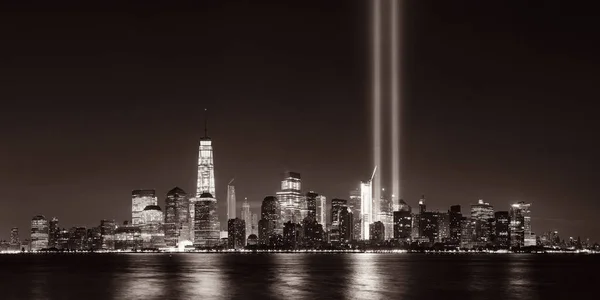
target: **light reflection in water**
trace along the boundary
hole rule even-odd
[[[528,254],[511,254],[508,269],[508,289],[512,299],[529,299],[533,300],[538,298],[536,289],[533,287],[531,275],[531,263],[532,255]]]
[[[362,254],[354,254],[349,256],[349,263],[351,267],[350,280],[349,287],[346,291],[346,298],[351,299],[385,299],[381,293],[383,291],[385,281],[380,275],[378,260],[374,259],[380,254],[367,253]]]

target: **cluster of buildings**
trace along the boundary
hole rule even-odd
[[[522,202],[512,204],[508,210],[495,211],[492,205],[481,200],[464,213],[458,204],[443,212],[427,210],[424,195],[418,203],[418,208],[414,210],[404,200],[385,196],[385,190],[372,186],[377,167],[369,180],[361,182],[357,189],[350,192],[347,199],[329,199],[313,191],[303,192],[300,173],[287,172],[281,182],[280,191],[263,199],[259,214],[251,212],[248,200],[244,198],[239,215],[233,179],[227,184],[227,201],[220,201],[227,205],[227,230],[221,230],[217,208],[212,141],[205,130],[205,136],[200,140],[196,194],[189,194],[177,186],[166,193],[164,209],[159,206],[155,190],[133,190],[131,196],[131,219],[119,224],[113,220],[101,220],[99,225],[91,228],[82,227],[60,228],[58,218],[48,219],[40,214],[32,218],[29,238],[20,241],[18,228],[12,228],[10,241],[0,241],[0,250],[27,251],[52,250],[136,250],[151,249],[162,250],[259,248],[278,249],[342,249],[372,246],[419,247],[515,249],[539,245],[547,247],[590,247],[589,241],[583,242],[579,239],[561,240],[555,231],[537,237],[531,227],[531,204]]]

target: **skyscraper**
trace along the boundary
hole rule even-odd
[[[277,198],[272,196],[264,197],[261,207],[261,218],[259,222],[259,239],[261,244],[268,244],[270,239],[275,235],[283,233],[281,219],[280,213],[281,214],[280,202]]]
[[[365,182],[361,182],[360,188],[361,192],[361,238],[364,240],[370,240],[370,225],[372,222],[372,207],[373,203],[372,198],[372,191],[371,180]]]
[[[473,226],[474,230],[473,237],[475,243],[479,246],[486,246],[487,243],[490,242],[490,237],[492,233],[491,223],[494,219],[494,213],[493,206],[487,203],[480,199],[477,204],[471,204],[471,222],[473,222]]]
[[[113,220],[109,220],[103,219],[100,223],[100,233],[102,241],[102,245],[101,248],[107,250],[113,250],[115,247],[115,233],[117,226],[116,227],[116,222]]]
[[[16,247],[20,246],[19,232],[17,227],[13,227],[11,230],[10,241],[11,246],[19,245]]]
[[[165,238],[165,244],[169,247],[177,247],[180,241],[191,241],[190,232],[190,202],[185,191],[178,187],[175,187],[168,192],[165,201],[165,218],[164,222]]]
[[[331,226],[332,224],[331,230],[330,239],[332,243],[340,242],[340,230],[341,216],[342,210],[347,210],[347,200],[339,199],[332,199],[331,218],[332,221]]]
[[[227,216],[228,220],[237,218],[236,217],[236,203],[235,186],[232,185],[232,184],[234,180],[233,178],[229,183],[227,187]]]
[[[281,212],[282,223],[290,221],[296,223],[301,223],[301,202],[302,198],[301,189],[301,178],[299,173],[293,172],[286,172],[284,179],[281,183],[281,191],[276,193],[277,197],[279,200]]]
[[[349,195],[349,199],[348,206],[352,210],[353,220],[353,233],[354,235],[353,240],[361,240],[361,189],[355,189],[350,191]]]
[[[163,225],[164,219],[164,215],[161,209],[158,205],[148,205],[144,210],[141,215],[142,221],[140,227],[143,246],[145,248],[160,248],[165,246],[164,232]]]
[[[526,242],[531,239],[531,225],[530,206],[532,205],[521,201],[515,204],[512,204],[510,210],[510,235],[511,247],[521,247],[525,246]]]
[[[248,201],[247,198],[244,198],[244,201],[242,205],[241,215],[241,219],[244,221],[245,225],[245,232],[246,236],[247,236],[253,233],[252,230],[252,217],[250,209],[250,206]]]
[[[307,217],[311,219],[312,220],[317,220],[317,206],[318,206],[317,202],[318,194],[311,191],[306,194],[305,199],[306,206],[307,212]]]
[[[251,225],[251,234],[253,234],[257,236],[258,238],[259,233],[258,229],[259,227],[258,225],[259,221],[258,214],[252,214]]]
[[[203,193],[208,193],[216,198],[215,189],[214,164],[213,159],[213,154],[212,141],[207,132],[207,120],[205,114],[205,129],[204,136],[200,140],[199,152],[197,185],[196,196],[199,199]]]
[[[460,245],[461,237],[461,220],[462,216],[461,209],[460,205],[452,205],[448,213],[449,215],[449,231],[450,236],[449,239],[449,243],[456,246]]]
[[[132,190],[132,225],[136,226],[141,224],[141,214],[146,207],[150,205],[157,205],[157,199],[155,195],[155,190],[151,189],[146,190]]]
[[[59,227],[59,222],[58,218],[54,217],[50,220],[49,225],[48,247],[49,248],[53,248],[57,247],[57,242],[59,235],[60,228]]]
[[[199,247],[212,247],[217,245],[220,240],[220,228],[218,220],[217,207],[217,200],[209,193],[204,193],[200,195],[200,197],[195,199],[194,206],[195,213],[194,216],[194,246]]]
[[[228,219],[228,249],[243,249],[246,245],[246,234],[245,230],[246,226],[245,221],[238,218],[233,219]]]
[[[49,236],[48,231],[48,221],[43,215],[39,215],[32,218],[31,225],[31,234],[30,239],[31,245],[30,247],[32,251],[35,251],[47,248],[48,246],[48,240]]]
[[[316,198],[316,221],[320,224],[324,226],[326,225],[327,215],[326,201],[326,197],[319,194]]]
[[[510,217],[508,211],[499,211],[495,212],[494,229],[493,227],[494,233],[494,238],[495,236],[494,244],[497,248],[506,249],[510,247]]]

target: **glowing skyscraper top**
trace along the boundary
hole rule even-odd
[[[205,110],[205,132],[204,136],[200,140],[199,150],[198,167],[197,187],[196,196],[198,199],[204,193],[209,193],[216,198],[215,189],[214,164],[213,160],[213,156],[212,141],[207,132],[207,125],[206,108]]]

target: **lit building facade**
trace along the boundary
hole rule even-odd
[[[511,247],[524,247],[526,243],[526,240],[531,240],[531,219],[530,206],[532,205],[524,202],[520,202],[511,205],[510,212],[510,235]]]
[[[253,233],[252,230],[252,215],[250,209],[250,205],[247,199],[246,197],[242,205],[241,214],[241,220],[243,220],[245,224],[245,231],[246,235],[249,235]]]
[[[142,242],[141,231],[140,227],[136,226],[128,225],[124,225],[118,227],[115,231],[115,242],[114,242],[116,250],[130,250],[141,249],[143,244]]]
[[[338,243],[341,241],[340,234],[340,225],[342,221],[342,217],[341,214],[343,210],[347,210],[347,200],[339,199],[332,199],[331,204],[332,204],[331,211],[331,216],[332,224],[331,222],[330,242],[334,243]]]
[[[141,224],[141,215],[143,211],[147,206],[152,205],[156,205],[158,204],[156,196],[155,190],[151,189],[145,190],[133,190],[132,193],[132,225],[136,226]]]
[[[394,239],[400,241],[404,242],[408,242],[410,239],[412,231],[412,215],[410,210],[401,210],[393,212],[394,218],[394,225],[393,229],[394,231],[393,235]]]
[[[199,151],[198,164],[198,174],[197,181],[196,198],[200,198],[203,193],[208,193],[212,195],[216,195],[215,183],[214,168],[212,140],[209,136],[208,137],[206,123],[205,126],[205,136],[200,139]]]
[[[21,241],[20,240],[19,235],[19,231],[17,227],[13,227],[11,230],[10,239],[10,244],[12,245],[16,245],[20,246]]]
[[[49,234],[49,230],[48,221],[43,215],[39,215],[32,218],[31,225],[30,247],[31,251],[36,251],[48,248]]]
[[[317,197],[316,195],[316,220],[319,224],[324,225],[327,223],[327,208],[326,197],[322,195],[318,195]]]
[[[100,233],[102,240],[102,244],[101,248],[105,250],[111,250],[115,249],[115,238],[116,224],[115,220],[109,220],[103,219],[100,223]]]
[[[307,210],[306,217],[310,218],[312,220],[317,220],[317,198],[320,196],[316,193],[312,192],[308,192],[305,197],[306,208]]]
[[[393,204],[391,199],[381,198],[380,201],[379,221],[383,223],[385,227],[385,239],[390,241],[393,237],[393,228],[394,224],[393,219]]]
[[[364,240],[370,240],[370,226],[372,222],[373,211],[372,209],[373,205],[372,190],[372,184],[371,186],[372,181],[365,182],[361,182],[360,188],[361,194],[361,238]]]
[[[259,219],[258,214],[252,214],[251,225],[251,234],[253,234],[257,236],[258,237],[258,228]]]
[[[190,202],[186,192],[182,189],[178,187],[175,187],[168,192],[165,201],[164,225],[165,243],[167,247],[177,247],[180,242],[193,240],[190,236],[191,231],[190,224]]]
[[[161,209],[158,205],[152,205],[145,208],[141,215],[142,221],[142,225],[140,225],[142,244],[143,248],[161,248],[165,247],[165,242],[163,226],[164,219],[164,215]]]
[[[473,235],[473,240],[477,245],[481,246],[485,246],[489,243],[492,232],[491,224],[494,219],[494,213],[493,206],[487,203],[480,199],[477,204],[471,205],[471,220],[473,223],[472,225],[474,230]]]
[[[361,224],[361,189],[350,190],[349,197],[348,207],[352,210],[353,216],[353,228],[354,226],[353,233],[354,235],[353,240],[361,240],[362,229]]]
[[[302,221],[301,214],[301,204],[303,197],[301,193],[301,178],[299,173],[293,172],[287,172],[284,179],[281,183],[281,191],[276,193],[278,199],[280,204],[282,223],[290,221],[294,223],[298,223]]]
[[[233,219],[228,219],[228,249],[243,249],[246,245],[246,226],[245,221],[238,218]]]
[[[443,243],[449,240],[450,236],[450,220],[449,213],[442,212],[438,212],[438,235],[437,242],[439,242]]]
[[[212,247],[218,245],[220,241],[220,226],[218,221],[217,206],[217,200],[209,193],[203,193],[194,201],[194,211],[195,209],[194,218],[194,246],[199,247]]]

